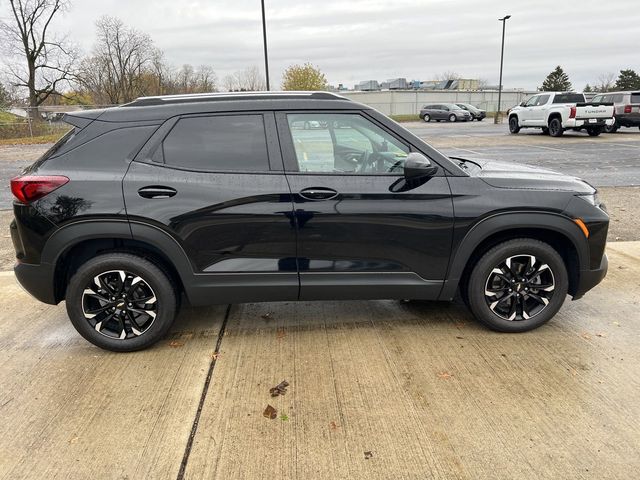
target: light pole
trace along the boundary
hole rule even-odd
[[[494,119],[494,123],[497,124],[500,115],[501,103],[502,84],[503,68],[504,45],[505,39],[505,34],[506,22],[512,15],[506,15],[505,17],[498,19],[502,24],[502,39],[501,50],[500,69],[499,84],[498,88],[499,92],[498,101],[498,107]]]
[[[262,16],[263,39],[264,53],[265,68],[266,86],[266,90],[269,91],[270,87],[269,73],[268,58],[267,39],[266,26],[265,7],[264,0],[261,0]]]

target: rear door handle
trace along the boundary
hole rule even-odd
[[[318,201],[321,200],[329,200],[335,198],[340,194],[337,191],[330,188],[324,187],[310,187],[302,190],[299,193],[300,196],[308,200]]]
[[[138,195],[144,198],[153,199],[170,198],[177,194],[176,190],[170,187],[155,185],[157,186],[149,186],[143,187],[138,190]]]

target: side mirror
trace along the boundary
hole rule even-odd
[[[407,181],[430,177],[436,174],[438,170],[438,167],[432,164],[429,159],[420,153],[414,152],[410,152],[407,157],[404,164],[404,176]]]
[[[524,107],[526,105],[526,101],[522,101],[519,105],[519,106]]]

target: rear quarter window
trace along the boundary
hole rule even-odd
[[[636,104],[640,104],[640,92],[636,92],[638,93],[632,93],[630,99],[631,99],[631,103]]]

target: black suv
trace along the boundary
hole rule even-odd
[[[458,291],[477,318],[496,330],[519,333],[539,326],[554,316],[569,293],[575,300],[601,281],[607,270],[605,247],[609,219],[590,185],[575,178],[524,166],[447,157],[375,110],[329,93],[266,93],[262,94],[216,94],[141,98],[121,107],[68,114],[63,119],[74,128],[12,183],[15,219],[10,228],[17,255],[16,275],[21,284],[40,301],[54,305],[65,299],[69,317],[81,336],[101,347],[122,352],[143,348],[162,338],[172,324],[182,297],[193,305],[263,301],[369,299],[407,299],[452,300]]]

